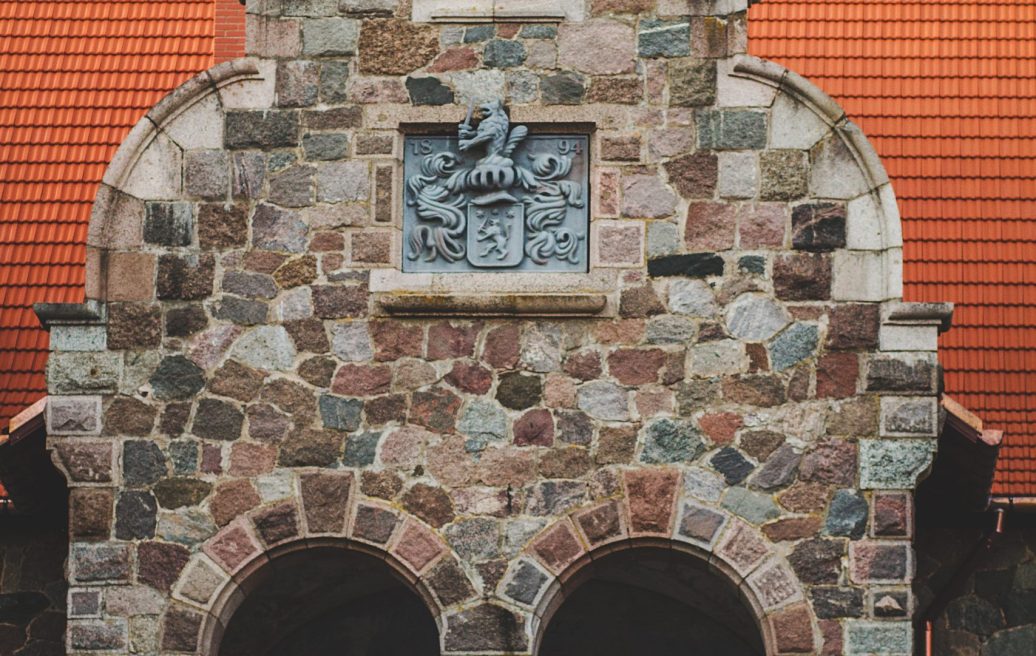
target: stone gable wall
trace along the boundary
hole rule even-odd
[[[98,194],[89,236],[86,306],[51,317],[49,441],[73,488],[68,653],[209,653],[240,600],[248,574],[273,555],[315,542],[378,552],[420,591],[440,623],[445,653],[532,653],[561,585],[597,551],[663,542],[712,563],[745,591],[771,654],[911,652],[911,491],[931,463],[936,425],[938,308],[901,304],[901,244],[894,195],[872,148],[832,101],[796,74],[745,55],[745,4],[595,0],[577,22],[411,23],[409,5],[385,0],[249,2],[248,4],[249,59],[223,64],[189,82],[153,109],[117,152]],[[475,97],[504,97],[514,122],[592,126],[591,273],[573,277],[408,277],[400,274],[401,125],[437,123],[453,130]],[[438,297],[446,316],[417,318],[390,315],[399,291]],[[517,293],[532,305],[531,315],[477,317],[463,311],[505,307]],[[606,300],[597,315],[543,318],[545,307],[568,312],[591,294]]]

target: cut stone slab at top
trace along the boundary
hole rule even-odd
[[[584,19],[586,13],[585,0],[413,0],[412,19],[416,22],[500,21],[513,22],[556,22],[561,20],[580,21]]]

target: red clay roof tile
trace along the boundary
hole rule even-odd
[[[946,390],[992,428],[1006,431],[993,494],[1036,497],[1036,301],[1031,292],[1036,274],[1036,4],[1028,0],[766,0],[749,11],[750,51],[757,56],[773,59],[806,76],[838,100],[871,139],[893,180],[903,218],[906,299],[957,302],[954,326],[940,341],[940,358],[946,370]]]
[[[45,394],[44,372],[48,347],[47,334],[41,330],[30,308],[33,302],[77,302],[82,300],[86,229],[92,201],[106,165],[128,131],[145,112],[170,90],[213,63],[214,0],[105,0],[53,1],[0,3],[0,382],[0,426]]]

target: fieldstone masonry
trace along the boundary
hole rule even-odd
[[[568,580],[599,552],[663,544],[710,563],[745,593],[769,654],[910,654],[912,601],[911,492],[932,462],[940,381],[935,337],[948,323],[948,308],[900,303],[902,251],[895,197],[873,149],[833,101],[792,71],[746,56],[746,0],[597,0],[557,3],[488,2],[474,23],[446,15],[453,3],[385,0],[248,0],[249,57],[218,66],[184,84],[142,118],[114,157],[98,193],[90,226],[85,306],[39,308],[51,331],[49,443],[72,488],[68,653],[210,654],[266,559],[314,544],[377,553],[419,591],[439,623],[443,653],[533,653]],[[469,102],[502,98],[514,122],[590,134],[590,270],[571,274],[402,274],[402,143],[415,125],[456,129]]]

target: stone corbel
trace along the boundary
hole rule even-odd
[[[926,303],[895,302],[884,304],[880,332],[880,350],[885,352],[906,351],[937,351],[938,336],[951,328],[954,307],[952,303]]]

